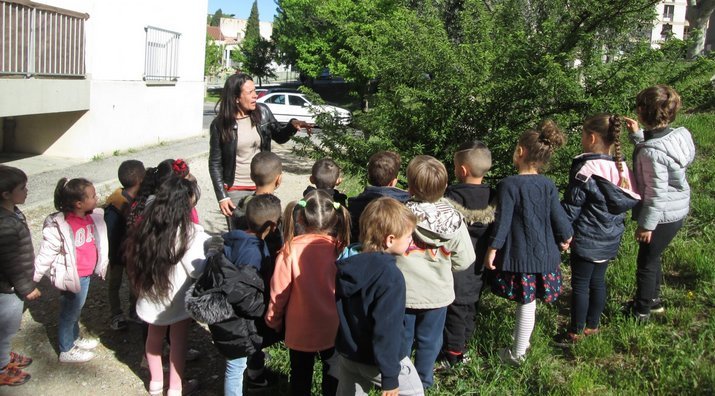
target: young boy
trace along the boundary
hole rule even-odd
[[[433,157],[425,155],[419,155],[410,161],[407,169],[408,191],[412,197],[405,205],[416,215],[418,221],[414,234],[414,240],[405,254],[397,258],[397,265],[404,275],[407,289],[406,299],[405,330],[402,348],[403,355],[409,355],[414,341],[415,349],[415,366],[425,390],[433,384],[433,368],[441,347],[447,308],[455,299],[452,271],[461,271],[466,269],[475,261],[475,254],[467,228],[460,214],[443,197],[448,181],[448,174],[443,164]]]
[[[27,177],[22,170],[10,166],[0,165],[0,385],[17,386],[25,383],[30,379],[31,375],[21,369],[32,364],[32,359],[11,351],[11,342],[20,327],[24,302],[37,299],[41,294],[33,280],[34,270],[34,252],[30,233],[24,214],[15,206],[25,202],[27,195]]]
[[[197,320],[208,324],[214,344],[226,360],[224,395],[235,396],[243,395],[244,370],[249,366],[246,376],[249,385],[267,381],[251,376],[251,367],[257,359],[262,373],[264,356],[261,350],[264,341],[259,329],[265,310],[266,293],[265,284],[261,273],[266,262],[271,259],[263,238],[275,228],[281,213],[280,201],[274,195],[264,194],[256,197],[248,202],[246,216],[249,226],[248,231],[232,230],[220,237],[213,237],[208,244],[207,265],[204,273],[189,290],[186,303],[188,312]]]
[[[422,384],[408,355],[401,353],[405,299],[405,280],[396,265],[396,256],[402,255],[410,244],[412,232],[416,223],[416,217],[401,203],[389,197],[383,197],[375,200],[366,207],[360,219],[362,248],[362,253],[337,261],[336,294],[339,324],[336,348],[339,354],[339,379],[337,395],[367,395],[374,384],[381,387],[384,394],[405,394],[414,395],[423,394]]]
[[[383,196],[391,197],[402,203],[406,202],[410,197],[407,191],[402,190],[396,187],[398,180],[398,176],[401,165],[401,159],[399,154],[391,151],[380,151],[371,156],[368,163],[367,174],[369,187],[368,185],[359,196],[348,198],[348,209],[351,215],[351,241],[357,241],[360,233],[359,224],[359,220],[362,213],[366,206],[373,200]]]
[[[347,196],[344,194],[339,192],[335,187],[341,183],[342,179],[340,176],[340,169],[336,162],[330,158],[324,158],[315,162],[311,171],[310,181],[315,187],[311,186],[307,187],[303,194],[303,196],[316,189],[321,189],[327,191],[332,197],[334,202],[337,202],[346,207],[347,207]]]
[[[465,219],[477,260],[464,271],[453,273],[455,300],[447,309],[442,356],[447,369],[463,362],[467,343],[475,330],[475,319],[483,283],[483,260],[488,241],[488,227],[494,222],[495,205],[492,201],[495,196],[495,191],[482,183],[483,178],[492,166],[491,152],[480,140],[462,144],[454,155],[454,166],[455,174],[460,182],[447,188],[445,197]]]
[[[273,194],[280,185],[282,180],[282,161],[275,153],[269,152],[260,152],[253,157],[250,166],[250,176],[256,187],[254,194],[246,196],[239,201],[232,215],[231,230],[236,229],[246,230],[247,226],[245,216],[246,206],[253,197],[264,194]]]
[[[122,253],[121,245],[126,237],[126,221],[130,206],[137,194],[146,172],[143,162],[136,160],[128,160],[121,163],[118,169],[118,177],[122,187],[114,191],[107,199],[105,206],[104,218],[107,226],[109,255],[108,294],[111,318],[110,327],[114,330],[123,330],[127,328],[127,322],[123,314],[119,293],[125,268],[122,258]],[[130,292],[130,316],[134,316],[136,300],[134,295]]]

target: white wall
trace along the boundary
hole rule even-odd
[[[117,1],[95,0],[42,0],[46,4],[89,14],[86,24],[86,63],[87,77],[90,82],[90,110],[73,123],[45,150],[44,154],[88,158],[100,154],[202,134],[204,82],[203,77],[207,0],[159,0],[143,1],[133,0]],[[149,86],[143,81],[145,48],[145,26],[151,26],[181,33],[178,61],[178,80],[174,86]],[[38,133],[37,122],[30,120],[18,120],[18,131],[33,135]]]

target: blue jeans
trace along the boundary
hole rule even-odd
[[[605,278],[608,262],[595,263],[586,259],[572,254],[570,260],[572,275],[571,323],[569,331],[578,334],[582,333],[585,327],[592,329],[598,329],[600,322],[600,317],[604,309],[606,302],[606,285]]]
[[[401,353],[402,356],[411,356],[411,351],[414,341],[415,353],[414,364],[424,388],[425,389],[429,388],[434,382],[433,373],[434,365],[442,345],[444,328],[447,311],[447,307],[431,309],[406,309],[404,320],[405,330]]]
[[[6,294],[0,292],[0,370],[6,367],[10,361],[11,343],[12,339],[20,328],[24,303],[15,293]]]
[[[247,360],[246,356],[241,358],[231,359],[226,360],[225,378],[224,385],[224,396],[243,396],[243,389],[242,385],[244,372],[247,366]]]
[[[81,288],[79,293],[74,293],[67,291],[62,291],[60,297],[60,313],[58,327],[58,334],[59,348],[60,352],[67,352],[74,347],[74,343],[79,337],[79,320],[82,309],[85,303],[90,283],[90,276],[80,277],[80,286]]]

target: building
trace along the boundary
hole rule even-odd
[[[43,0],[43,4],[27,0],[0,0],[0,22],[2,26],[0,40],[0,120],[2,127],[0,146],[1,152],[40,154],[87,159],[121,150],[197,135],[202,132],[204,84],[205,19],[207,0],[104,1],[100,0]]]
[[[240,67],[231,58],[232,52],[240,50],[240,44],[244,41],[247,24],[247,19],[229,18],[221,18],[218,27],[207,26],[207,35],[213,39],[214,43],[223,47],[222,66],[227,69],[234,69]],[[273,25],[271,22],[259,22],[259,32],[261,37],[266,40],[271,40]],[[281,65],[274,62],[271,65],[274,71],[280,73],[290,70],[287,66]]]
[[[656,10],[657,16],[650,34],[651,41],[651,45],[656,47],[667,38],[670,36],[683,40],[687,36],[689,23],[686,18],[686,13],[688,5],[688,0],[665,0],[656,5]]]

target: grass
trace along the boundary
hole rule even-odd
[[[715,113],[682,115],[674,124],[685,126],[692,132],[697,148],[696,159],[687,172],[692,191],[691,212],[684,226],[663,256],[663,276],[662,295],[666,302],[666,312],[644,325],[637,324],[620,313],[621,304],[634,296],[637,247],[633,237],[635,226],[630,220],[618,256],[610,265],[607,273],[608,299],[599,334],[585,339],[570,349],[554,347],[550,340],[568,324],[570,288],[568,265],[562,265],[564,276],[564,292],[559,301],[551,305],[538,303],[537,321],[526,363],[516,369],[499,364],[496,349],[509,345],[514,323],[515,305],[486,291],[482,296],[475,335],[468,346],[471,362],[446,374],[436,376],[435,386],[429,390],[428,395],[462,395],[477,394],[528,395],[532,394],[583,395],[599,394],[616,395],[665,394],[715,394],[715,243],[715,183],[713,176],[715,165]],[[288,375],[287,353],[273,353],[278,357],[270,362],[275,369]],[[355,193],[361,191],[361,183],[347,179],[342,190]],[[319,392],[319,368],[316,364],[314,391]],[[630,153],[632,148],[624,145],[624,153]]]

